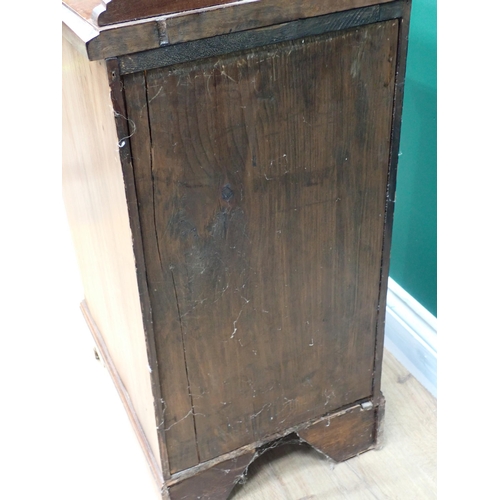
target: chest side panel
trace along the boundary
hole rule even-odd
[[[172,470],[180,470],[190,461],[204,461],[371,395],[392,115],[398,24],[394,20],[312,38],[295,40],[257,50],[127,76],[128,93],[143,87],[142,109],[132,110],[136,135],[131,138],[135,167],[143,187],[138,191],[150,290],[158,349],[166,354],[161,372],[167,433],[170,437],[169,454]],[[184,443],[195,442],[188,461],[181,458]]]
[[[65,206],[84,288],[86,305],[107,349],[137,417],[138,426],[144,433],[157,463],[161,463],[148,356],[146,346],[135,261],[124,183],[117,143],[118,139],[112,110],[106,65],[102,62],[90,62],[63,37],[62,45],[62,183]]]

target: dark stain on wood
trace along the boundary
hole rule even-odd
[[[340,416],[335,417],[331,420],[326,419],[320,422],[298,432],[299,437],[304,440],[316,449],[323,453],[337,462],[343,461],[365,451],[375,444],[376,409],[364,410],[358,407]]]
[[[117,137],[112,126],[106,130],[110,151],[118,148],[123,177],[117,160],[112,184],[82,178],[80,189],[92,188],[102,205],[102,186],[115,186],[128,202],[117,215],[130,224],[132,242],[126,223],[118,237],[132,246],[134,256],[121,271],[136,273],[137,282],[122,291],[133,303],[109,301],[122,318],[140,302],[143,327],[129,329],[146,347],[128,373],[120,358],[121,330],[107,337],[124,376],[123,383],[115,366],[113,376],[158,481],[164,480],[163,498],[225,498],[254,457],[294,433],[339,462],[382,443],[384,402],[380,389],[385,306],[410,7],[410,0],[258,1],[205,10],[212,0],[156,0],[145,6],[122,0],[70,0],[68,6],[80,14],[93,12],[102,23],[141,17],[161,8],[161,13],[203,7],[196,11],[90,30],[75,13],[64,35],[92,58],[106,58]],[[141,398],[135,410],[124,381],[149,369],[153,409]],[[69,201],[69,205],[96,215],[92,193]],[[100,176],[111,169],[82,155],[87,171]],[[103,83],[101,103],[107,103],[106,74],[97,72],[89,81]],[[145,443],[157,431],[162,473],[156,465],[156,443]],[[89,136],[97,137],[92,115],[85,111]],[[99,252],[107,251],[111,230],[100,247],[98,225],[95,239]],[[86,243],[80,247],[85,259],[95,255]],[[88,300],[103,300],[91,285]],[[156,421],[142,418],[145,409],[155,413]]]
[[[254,453],[248,453],[221,463],[209,469],[168,488],[169,495],[171,500],[191,500],[195,498],[207,500],[226,500],[233,489],[239,478],[243,476],[248,466],[254,457]]]
[[[113,108],[117,133],[118,150],[120,155],[126,195],[128,200],[127,204],[135,258],[137,280],[141,299],[141,310],[143,321],[145,342],[150,370],[150,378],[154,401],[154,410],[159,439],[159,448],[162,461],[162,472],[165,479],[171,476],[164,430],[163,406],[161,400],[160,375],[157,368],[158,364],[155,337],[152,325],[151,306],[149,300],[149,293],[146,272],[145,256],[143,252],[140,215],[138,208],[138,203],[135,179],[131,156],[131,144],[128,137],[135,132],[135,127],[129,127],[123,84],[119,72],[118,60],[114,58],[106,61],[110,91],[110,96]]]
[[[400,1],[383,0],[379,1],[369,0],[316,0],[312,2],[304,2],[300,0],[267,0],[258,2],[232,3],[228,5],[221,5],[216,8],[186,11],[179,15],[173,14],[133,23],[124,23],[96,30],[92,38],[84,41],[90,61],[148,50],[168,45],[175,44],[280,24],[296,20],[326,15],[330,13],[362,8],[379,4],[386,13],[377,20],[389,19],[384,3],[388,3],[387,8],[393,11],[392,19],[398,17],[397,11]],[[93,7],[100,0],[66,0],[62,3],[67,5],[85,19],[90,19]],[[77,26],[81,24],[75,16],[70,16],[65,19],[70,29],[78,30]]]
[[[123,74],[182,63],[215,56],[220,56],[245,49],[256,48],[282,41],[296,39],[336,31],[345,30],[349,28],[397,18],[402,14],[403,2],[394,2],[394,4],[378,5],[334,13],[322,16],[298,20],[262,28],[226,34],[165,47],[120,57],[120,67]]]
[[[177,299],[171,270],[162,261],[158,241],[156,218],[156,211],[147,209],[155,204],[156,198],[163,195],[162,185],[156,182],[157,173],[153,164],[153,159],[147,89],[144,74],[139,73],[124,79],[124,86],[127,99],[127,111],[133,133],[129,139],[133,150],[135,186],[138,202],[144,252],[147,265],[145,272],[152,308],[152,321],[156,342],[159,375],[161,387],[161,414],[169,454],[175,456],[175,462],[171,464],[172,472],[196,465],[199,461],[196,446],[196,439],[193,420],[193,410],[189,391],[183,345],[184,341],[177,306]]]
[[[385,218],[398,22],[389,21],[341,32],[291,41],[243,53],[129,75],[124,78],[128,114],[136,129],[130,138],[159,365],[170,471],[179,471],[261,439],[285,427],[290,427],[371,395],[383,230]]]

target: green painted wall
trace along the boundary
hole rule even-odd
[[[436,47],[437,31],[437,11],[436,0],[413,0],[409,39],[407,68],[403,109],[403,119],[396,192],[395,214],[391,255],[390,276],[401,286],[433,314],[437,316],[437,270],[436,245],[437,239],[436,202],[437,110],[437,51]]]

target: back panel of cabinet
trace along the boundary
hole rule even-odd
[[[389,21],[320,36],[294,40],[258,49],[124,76],[131,146],[161,382],[163,412],[171,472],[177,472],[372,395],[372,388],[393,105],[398,22]]]

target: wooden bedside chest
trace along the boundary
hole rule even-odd
[[[339,462],[377,445],[384,405],[380,384],[386,294],[410,2],[361,0],[246,0],[233,2],[216,0],[68,0],[63,3],[63,185],[65,201],[85,291],[82,308],[100,353],[114,380],[164,499],[225,499],[256,455],[281,438],[294,435]]]

